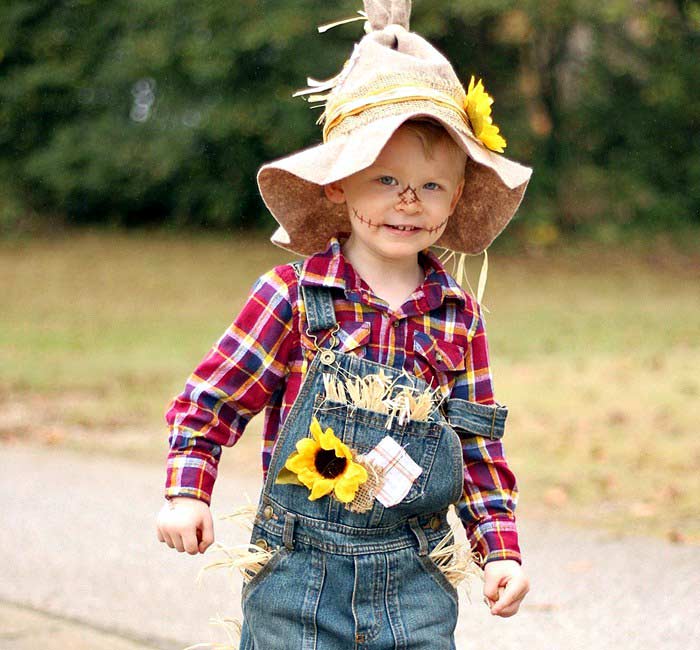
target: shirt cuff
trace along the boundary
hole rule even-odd
[[[171,455],[168,459],[167,466],[167,474],[165,488],[165,498],[180,496],[195,498],[210,504],[214,485],[217,474],[217,466],[203,459],[192,456]]]
[[[480,522],[467,531],[476,552],[479,556],[479,564],[482,566],[491,561],[502,560],[513,560],[521,564],[522,560],[519,545],[516,523],[514,518],[491,518]]]

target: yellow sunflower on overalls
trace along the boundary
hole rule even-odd
[[[310,490],[309,500],[315,500],[332,492],[339,501],[346,503],[352,501],[360,485],[368,480],[368,474],[364,467],[353,460],[353,451],[336,436],[330,427],[323,431],[317,419],[314,417],[310,426],[312,438],[306,437],[296,443],[297,452],[290,455],[285,464],[285,468],[297,475],[300,482]]]

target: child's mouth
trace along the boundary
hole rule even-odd
[[[385,224],[385,228],[386,227],[392,230],[400,232],[416,232],[422,229],[414,226],[402,225],[395,225]]]

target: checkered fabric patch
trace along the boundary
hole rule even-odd
[[[405,450],[391,436],[385,436],[377,446],[364,456],[382,468],[382,482],[376,497],[386,508],[397,504],[403,500],[413,483],[422,472],[422,468],[412,460]]]

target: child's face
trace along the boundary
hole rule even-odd
[[[419,137],[409,130],[399,128],[390,139],[374,163],[370,167],[324,187],[328,199],[336,203],[346,203],[352,230],[353,244],[384,259],[403,260],[416,257],[418,252],[432,245],[440,238],[461,195],[464,184],[463,175],[463,162],[444,140],[433,145],[432,157],[427,157]]]

